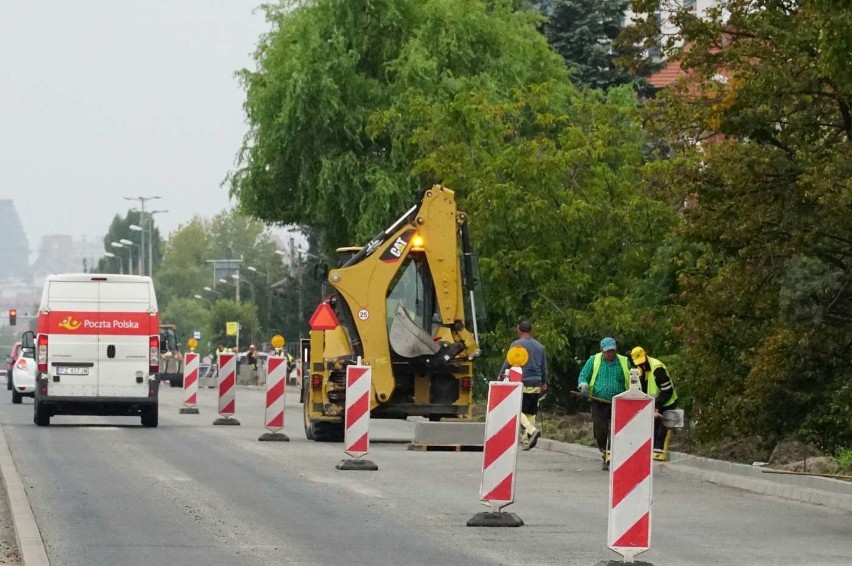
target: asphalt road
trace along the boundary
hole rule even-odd
[[[335,466],[344,456],[341,444],[307,442],[301,429],[301,410],[295,389],[288,389],[287,443],[258,442],[263,429],[263,390],[243,387],[237,391],[237,414],[242,426],[216,426],[215,389],[200,389],[200,415],[180,415],[181,390],[162,388],[159,428],[142,429],[138,418],[55,416],[47,429],[32,425],[32,401],[25,398],[23,406],[0,401],[0,420],[52,565],[267,565],[377,565],[402,563],[416,565],[589,565],[619,557],[606,548],[608,474],[599,470],[599,461],[537,449],[519,454],[516,503],[507,509],[521,516],[527,525],[510,529],[465,527],[467,520],[485,508],[478,501],[481,452],[409,452],[404,444],[378,440],[412,438],[414,423],[398,421],[372,421],[370,459],[380,466],[377,472],[336,470]],[[852,517],[848,513],[683,479],[658,468],[655,474],[651,550],[637,558],[659,566],[784,564],[849,565],[852,552]]]

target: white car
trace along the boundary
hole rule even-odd
[[[34,358],[34,351],[30,348],[22,348],[18,358],[13,365],[12,374],[12,404],[21,404],[23,396],[34,397],[36,382],[37,364]]]

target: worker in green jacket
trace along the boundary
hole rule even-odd
[[[611,337],[606,337],[601,340],[600,345],[601,352],[594,355],[589,358],[582,369],[578,379],[578,388],[581,395],[587,398],[591,397],[591,412],[594,436],[603,459],[602,470],[609,470],[609,453],[608,449],[610,433],[611,409],[611,398],[629,389],[629,371],[627,357],[617,354],[617,345],[615,339]]]

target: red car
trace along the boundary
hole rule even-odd
[[[12,382],[12,376],[14,365],[18,358],[21,348],[21,342],[16,342],[13,346],[9,356],[6,357],[4,366],[6,370],[7,387],[8,391],[13,389]]]

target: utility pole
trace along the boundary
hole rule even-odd
[[[145,209],[145,202],[151,200],[160,199],[160,196],[145,197],[139,196],[137,197],[124,197],[125,200],[138,200],[140,203],[140,224],[144,229]],[[140,253],[141,255],[145,247],[145,233],[143,229],[141,234]],[[150,254],[149,257],[149,274],[151,270],[150,259]],[[152,239],[152,235],[149,238],[150,241]],[[145,274],[140,272],[140,276]]]

